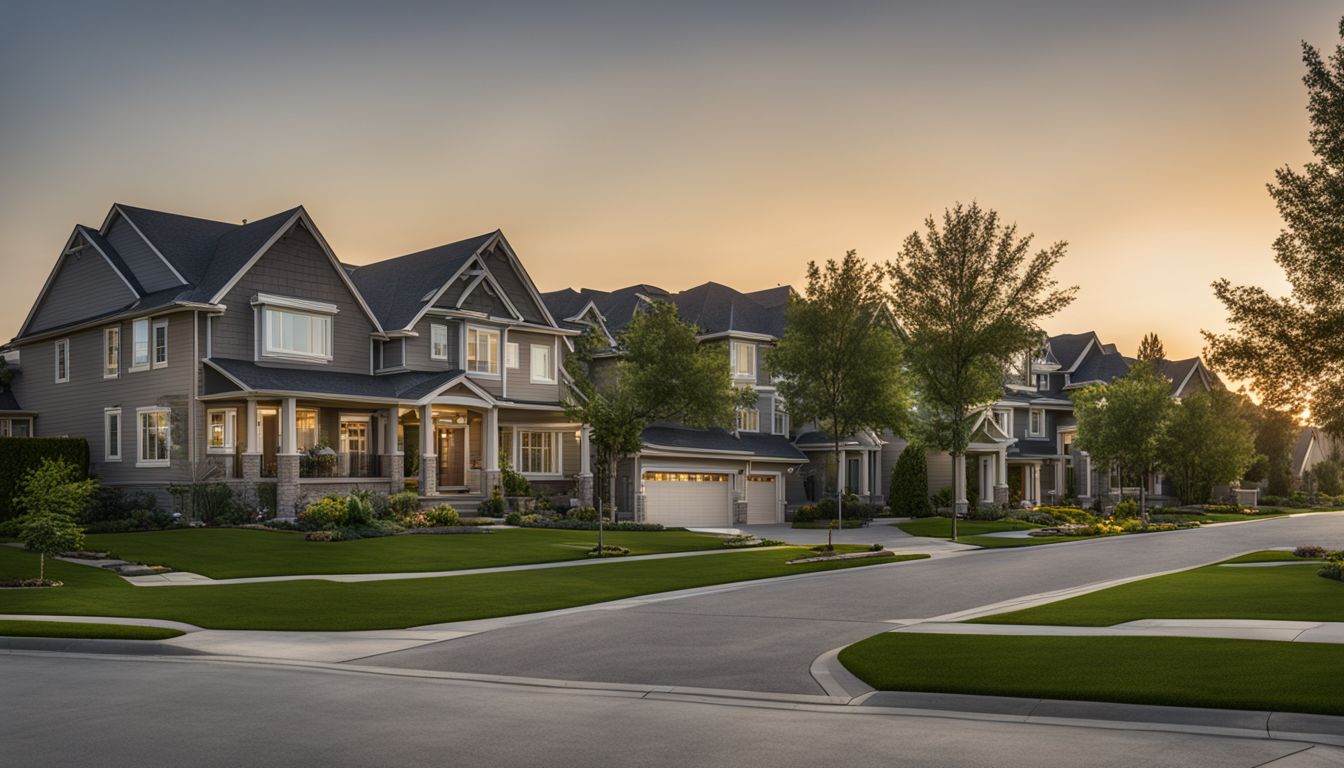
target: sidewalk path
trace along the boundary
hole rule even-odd
[[[976,624],[953,622],[927,622],[910,624],[891,631],[900,632],[995,636],[1050,636],[1059,637],[1150,636],[1237,639],[1344,644],[1344,622],[1217,619],[1145,619],[1106,627],[1086,626]]]

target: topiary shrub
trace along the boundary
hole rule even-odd
[[[912,442],[901,453],[892,470],[888,499],[892,516],[913,518],[933,516],[934,511],[929,499],[927,463],[924,447]]]
[[[596,508],[584,506],[569,509],[565,516],[566,519],[575,520],[586,522],[597,522],[599,518]]]

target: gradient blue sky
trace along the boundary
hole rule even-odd
[[[1053,332],[1094,329],[1132,355],[1143,332],[1157,330],[1175,357],[1200,352],[1199,328],[1222,329],[1222,313],[1207,286],[1217,277],[1283,287],[1268,246],[1281,225],[1264,187],[1275,167],[1308,158],[1299,40],[1332,47],[1341,7],[1325,2],[834,4],[666,4],[661,10],[597,4],[223,3],[214,6],[120,3],[4,3],[0,47],[0,338],[15,333],[74,223],[98,224],[113,201],[225,220],[255,219],[302,202],[343,260],[362,264],[502,227],[544,291],[570,285],[611,288],[642,281],[677,290],[711,279],[748,290],[801,281],[805,263],[857,248],[864,257],[887,260],[924,217],[958,200],[979,200],[1045,241],[1068,240],[1072,247],[1059,277],[1082,288],[1077,305],[1045,324]]]

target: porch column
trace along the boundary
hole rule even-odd
[[[296,397],[283,398],[280,416],[280,449],[276,458],[277,496],[277,517],[292,517],[297,514],[300,501],[299,489],[300,459],[298,451],[296,420],[297,416]]]
[[[994,455],[985,455],[978,458],[978,478],[980,493],[980,501],[993,504],[994,498],[994,485],[995,481],[994,468]]]
[[[419,484],[420,496],[430,496],[437,495],[437,464],[436,449],[434,437],[434,421],[432,404],[426,404],[420,407],[421,456]]]
[[[967,510],[969,505],[966,496],[966,489],[965,456],[954,457],[953,476],[954,515],[963,515]]]
[[[382,474],[389,479],[389,493],[395,493],[402,491],[404,487],[404,459],[403,454],[398,445],[398,433],[400,413],[400,406],[390,406],[384,413],[383,447],[380,460],[382,464]]]
[[[1041,497],[1041,468],[1039,464],[1030,464],[1033,493],[1032,500],[1033,505],[1039,506]]]
[[[1081,481],[1080,494],[1078,500],[1081,506],[1085,508],[1090,507],[1092,502],[1092,472],[1089,453],[1085,451],[1079,451],[1076,455],[1078,460],[1078,464],[1075,470],[1081,474]]]
[[[996,466],[995,470],[994,503],[1007,505],[1010,501],[1009,496],[1008,475],[1006,457],[1006,448],[1000,448],[995,455]]]
[[[495,486],[501,483],[502,474],[500,470],[499,456],[500,452],[499,439],[498,408],[490,407],[485,414],[485,433],[483,443],[483,450],[485,454],[482,493],[490,494]]]
[[[261,460],[261,446],[258,434],[257,423],[257,404],[255,398],[249,398],[246,402],[244,432],[245,448],[240,457],[242,477],[245,481],[254,483],[260,480]]]
[[[866,499],[870,496],[870,487],[869,464],[871,453],[864,451],[862,455],[860,466],[858,482],[859,487],[858,490],[860,496]]]
[[[1061,502],[1065,497],[1067,493],[1067,489],[1066,466],[1067,458],[1062,456],[1055,460],[1054,469],[1054,486],[1053,501],[1057,504]]]
[[[842,493],[847,492],[847,452],[842,450],[838,455],[836,471],[836,488],[832,490]],[[835,495],[834,491],[831,495]]]
[[[579,443],[580,467],[578,477],[577,489],[580,506],[592,506],[594,494],[594,480],[591,468],[591,447],[590,443],[591,427],[583,426],[579,433]]]

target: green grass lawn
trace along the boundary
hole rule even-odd
[[[1030,523],[1014,520],[987,521],[957,520],[957,531],[959,539],[965,537],[1007,531],[1028,530],[1041,527]],[[942,517],[915,518],[909,521],[896,524],[901,530],[913,536],[940,538],[951,538],[951,519]]]
[[[1058,602],[977,619],[981,623],[1030,624],[1082,626],[1106,626],[1142,619],[1174,618],[1191,619],[1258,619],[1320,621],[1344,621],[1344,582],[1317,577],[1318,564],[1304,562],[1300,565],[1257,568],[1231,568],[1214,565],[1129,583]],[[1260,556],[1272,558],[1282,553]]]
[[[1271,550],[1265,551],[1253,552],[1223,561],[1221,564],[1254,563],[1263,562],[1298,562],[1303,563],[1311,561],[1295,557],[1291,551]]]
[[[172,629],[118,624],[82,623],[50,621],[0,620],[0,636],[25,637],[159,640],[180,636],[183,632]]]
[[[94,534],[86,537],[85,550],[107,551],[129,561],[164,565],[218,579],[258,576],[355,573],[417,572],[464,569],[584,559],[586,550],[596,544],[597,532],[547,529],[500,529],[487,534],[403,535],[338,542],[306,542],[300,532],[200,528],[134,533]],[[650,532],[606,532],[604,542],[629,548],[632,555],[711,549],[719,548],[724,537],[678,530]]]
[[[0,590],[0,613],[144,617],[175,620],[210,628],[284,630],[346,630],[395,628],[551,610],[667,591],[771,577],[870,566],[928,556],[920,555],[789,565],[787,560],[816,554],[803,546],[768,550],[727,552],[700,557],[626,561],[592,566],[357,583],[341,583],[312,580],[213,586],[135,587],[110,571],[58,561],[48,563],[48,577],[65,582],[60,588]],[[36,576],[37,556],[11,547],[0,547],[0,580]],[[477,537],[444,536],[448,539]]]
[[[1156,637],[1035,637],[950,635],[897,632],[879,635],[843,649],[838,658],[848,669],[873,687],[884,690],[919,691],[1299,712],[1344,715],[1344,701],[1326,671],[1344,669],[1344,645],[1263,641]],[[1273,568],[1224,570],[1286,570]]]

